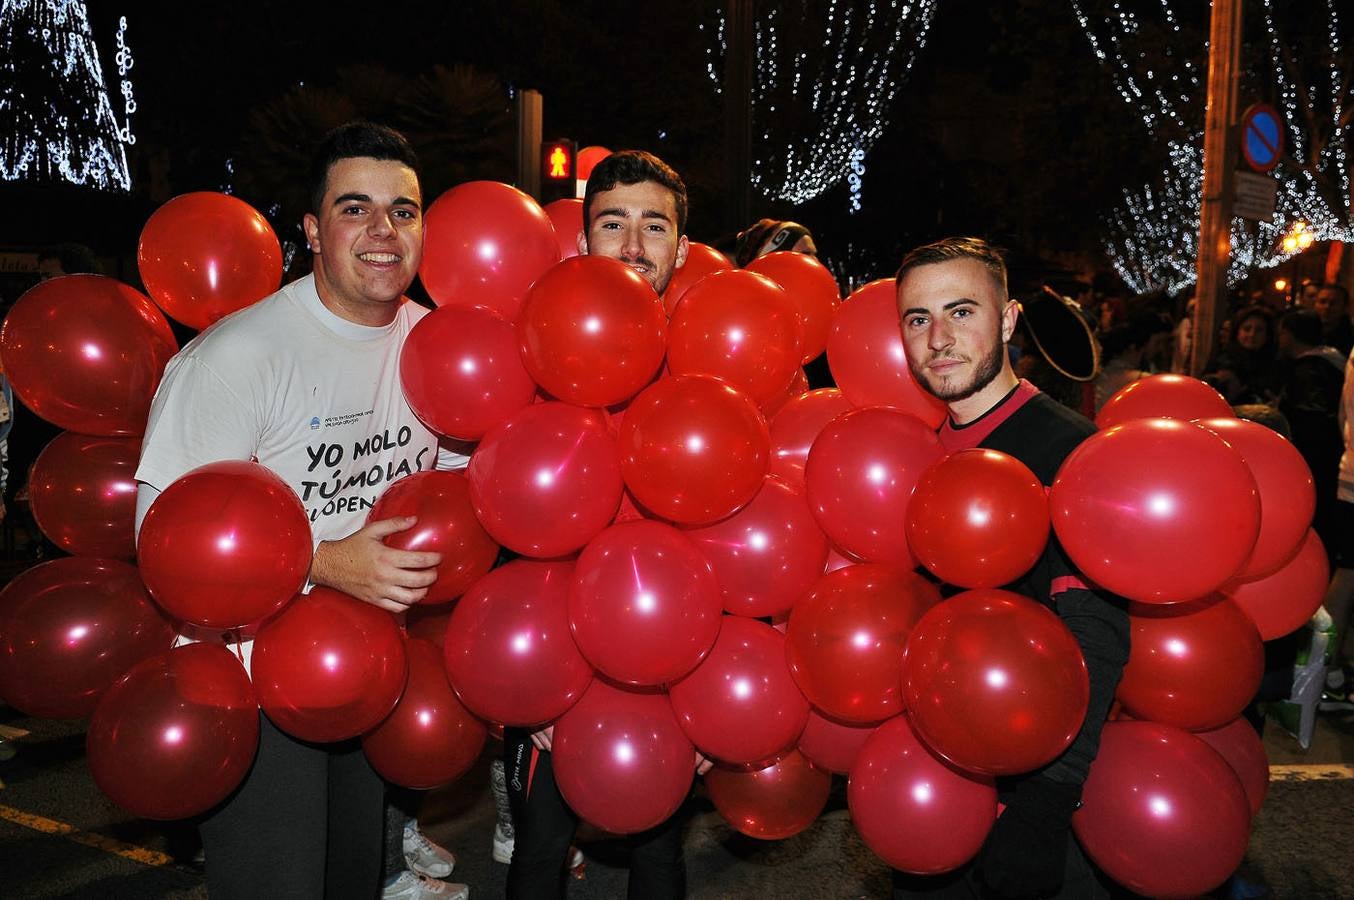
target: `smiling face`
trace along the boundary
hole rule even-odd
[[[687,236],[679,233],[677,203],[672,191],[656,181],[643,181],[635,184],[618,184],[611,189],[596,193],[585,211],[586,230],[579,238],[579,253],[611,257],[629,265],[649,282],[659,295],[666,289],[675,270],[685,264],[688,247]]]
[[[898,284],[898,302],[903,341],[911,371],[928,391],[948,404],[957,423],[968,422],[990,409],[1018,383],[1005,349],[1016,323],[1017,304],[1005,296],[991,272],[976,259],[958,258],[908,269]]]
[[[326,306],[344,319],[366,325],[387,325],[397,313],[399,300],[411,284],[421,261],[423,238],[421,195],[416,173],[402,162],[365,157],[341,158],[329,167],[323,202],[316,214],[306,214],[303,224],[314,258],[316,289]]]

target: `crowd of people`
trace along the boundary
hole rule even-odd
[[[468,458],[452,451],[413,414],[403,397],[395,363],[405,338],[427,310],[403,300],[423,258],[423,200],[414,153],[402,136],[382,126],[354,122],[329,134],[318,149],[310,175],[311,207],[303,222],[314,271],[193,339],[170,363],[153,404],[137,473],[137,526],[160,491],[199,465],[223,459],[258,460],[300,491],[317,426],[343,444],[402,429],[413,435],[413,446],[387,447],[381,466],[422,448],[442,468],[464,468]],[[981,239],[947,238],[909,251],[897,271],[897,299],[908,364],[921,385],[949,409],[938,436],[947,451],[984,446],[1014,455],[1049,486],[1062,460],[1095,430],[1091,417],[1116,391],[1147,374],[1182,369],[1188,330],[1160,304],[1098,300],[1064,305],[1081,320],[1100,367],[1078,374],[1050,359],[1050,343],[1022,326],[1001,253]],[[470,887],[449,882],[455,859],[420,833],[417,795],[382,783],[355,741],[321,746],[290,737],[261,715],[261,740],[255,763],[239,789],[200,823],[211,897],[467,898]],[[1038,564],[1014,589],[1053,609],[1073,633],[1088,666],[1091,698],[1083,724],[1069,748],[1041,770],[998,782],[1005,809],[974,862],[942,876],[895,875],[896,897],[1098,897],[1109,891],[1071,836],[1070,826],[1130,647],[1126,603],[1085,581],[1052,537]],[[1354,335],[1346,290],[1336,284],[1301,292],[1291,310],[1249,305],[1230,316],[1205,377],[1235,406],[1261,405],[1274,412],[1312,469],[1320,499],[1316,524],[1337,568],[1327,604],[1342,630],[1354,602],[1354,558],[1342,545],[1354,531],[1354,467],[1348,415],[1354,413]],[[621,260],[661,294],[687,257],[687,194],[679,173],[649,152],[621,151],[597,164],[586,184],[579,251]],[[577,819],[554,783],[551,766],[552,728],[504,730],[504,757],[490,778],[500,812],[493,839],[494,859],[509,863],[509,898],[563,897]],[[311,519],[315,554],[309,580],[398,614],[418,603],[434,580],[439,554],[393,549],[382,538],[413,525],[408,517],[365,523],[357,503]],[[650,831],[632,837],[631,898],[684,897],[681,811]],[[738,235],[736,265],[774,251],[817,252],[812,233],[799,223],[763,218]],[[712,764],[697,752],[690,765],[699,775]],[[1332,671],[1332,692],[1340,692],[1348,673]],[[235,638],[243,662],[249,665],[249,641]]]

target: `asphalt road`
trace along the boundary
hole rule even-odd
[[[105,799],[94,786],[85,763],[82,723],[35,720],[0,710],[0,724],[30,732],[16,742],[18,754],[0,766],[0,897],[129,900],[196,900],[207,897],[201,873],[190,861],[194,849],[191,828],[133,819]],[[1354,778],[1354,715],[1322,717],[1314,744],[1307,752],[1271,724],[1265,742],[1276,773],[1266,804],[1256,820],[1244,873],[1267,884],[1274,899],[1354,898]],[[861,843],[849,821],[842,782],[838,781],[824,816],[807,832],[783,842],[762,843],[734,833],[703,799],[691,800],[686,845],[691,900],[727,898],[871,898],[888,896],[888,869]],[[495,813],[487,786],[487,757],[459,784],[428,795],[420,816],[427,834],[459,854],[455,879],[472,885],[472,897],[501,897],[507,867],[492,862],[489,848]],[[570,900],[625,897],[625,857],[612,844],[582,841],[587,860],[581,878],[570,880]],[[500,747],[491,740],[486,755]]]

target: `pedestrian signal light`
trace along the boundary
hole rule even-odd
[[[571,182],[575,177],[576,147],[574,142],[569,140],[555,140],[543,143],[541,156],[544,179],[548,182]]]

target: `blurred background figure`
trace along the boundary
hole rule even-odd
[[[737,235],[734,257],[735,266],[744,269],[754,258],[778,251],[791,251],[817,256],[817,249],[812,234],[804,225],[791,221],[781,221],[764,217]]]
[[[1272,314],[1263,306],[1247,306],[1237,313],[1213,357],[1205,368],[1204,379],[1218,389],[1232,405],[1269,402],[1275,392],[1274,373],[1277,345]]]
[[[1354,347],[1354,328],[1349,317],[1348,291],[1342,286],[1337,284],[1327,284],[1321,287],[1310,308],[1320,317],[1322,326],[1322,343],[1334,348],[1343,355],[1347,355]]]

